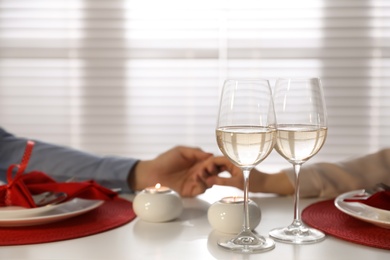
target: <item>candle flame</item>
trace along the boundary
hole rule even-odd
[[[155,186],[156,190],[157,189],[161,188],[161,184],[159,183],[158,182]]]

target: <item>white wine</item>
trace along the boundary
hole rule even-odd
[[[276,140],[276,144],[275,148],[279,154],[292,163],[300,164],[305,162],[313,156],[320,150],[324,143],[327,135],[327,127],[320,127],[313,125],[296,125],[293,124],[289,125],[278,125],[277,129]]]
[[[272,150],[275,143],[275,136],[276,132],[275,128],[271,128],[254,126],[235,126],[233,127],[226,127],[218,128],[216,131],[217,142],[219,147],[223,154],[239,167],[253,167],[265,159]]]

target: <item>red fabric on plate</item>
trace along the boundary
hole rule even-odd
[[[120,226],[133,220],[136,216],[132,207],[132,202],[118,198],[117,199],[106,201],[99,207],[91,211],[81,215],[61,221],[48,224],[24,227],[0,227],[0,246],[34,244],[58,241],[78,238],[95,234],[109,230]]]
[[[302,220],[309,225],[326,233],[327,234],[355,243],[378,248],[386,249],[390,250],[390,229],[385,229],[352,217],[342,212],[335,207],[333,198],[332,200],[321,201],[308,206],[302,212]]]
[[[351,197],[353,198],[344,199],[345,202],[357,202],[361,203],[377,208],[386,210],[390,210],[390,191],[381,191],[375,193],[367,198],[359,198],[359,196],[356,198]]]
[[[47,191],[58,192],[63,192],[67,193],[67,201],[77,197],[87,199],[107,200],[114,199],[118,194],[100,185],[94,181],[74,182],[57,183],[56,181],[42,172],[36,171],[28,173],[23,173],[26,168],[34,146],[34,142],[28,140],[22,160],[20,164],[14,164],[9,167],[7,173],[7,178],[8,184],[0,186],[0,206],[11,206],[9,205],[20,206],[30,208],[36,207],[35,203],[31,195],[42,193]],[[13,176],[14,167],[18,169],[14,177]]]

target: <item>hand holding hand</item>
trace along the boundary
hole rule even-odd
[[[213,160],[208,160],[214,156],[199,149],[181,146],[177,146],[160,155],[153,160],[145,161],[140,161],[129,176],[129,183],[133,190],[141,190],[149,186],[153,186],[157,183],[171,188],[178,192],[182,197],[192,197],[202,193],[208,188],[211,187],[205,181],[208,176],[219,174],[219,169]]]
[[[275,194],[286,195],[293,194],[294,188],[288,177],[284,172],[274,173],[271,174],[262,172],[256,169],[253,169],[250,174],[249,187],[249,192],[277,193]],[[244,180],[242,172],[240,168],[236,166],[225,157],[213,157],[208,160],[212,160],[220,172],[227,171],[230,175],[230,177],[222,177],[218,175],[213,175],[208,177],[205,181],[208,187],[215,185],[232,186],[240,189],[244,189]]]

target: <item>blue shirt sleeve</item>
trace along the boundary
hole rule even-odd
[[[108,188],[119,188],[124,192],[132,192],[127,183],[128,176],[131,170],[139,160],[112,156],[103,157],[84,152],[74,149],[34,140],[35,144],[27,168],[25,172],[29,172],[34,170],[43,172],[47,174],[58,181],[63,181],[75,177],[77,181],[88,180],[92,179],[96,181],[100,184]],[[27,139],[17,137],[0,128],[0,180],[6,181],[6,174],[8,167],[12,164],[20,164],[26,145]]]

